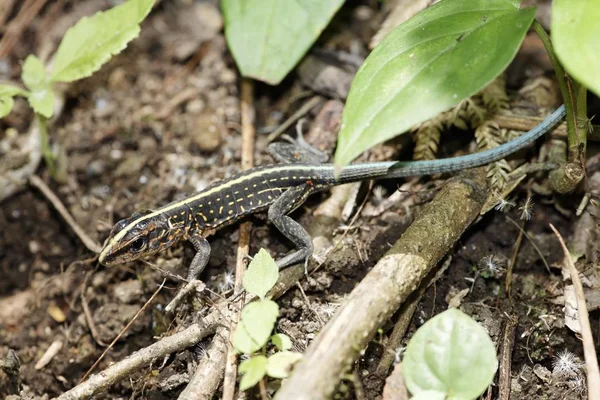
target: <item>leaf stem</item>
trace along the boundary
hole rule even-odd
[[[49,170],[52,177],[55,177],[56,171],[54,160],[54,155],[50,149],[48,132],[47,127],[46,118],[40,114],[36,113],[37,120],[40,128],[40,139],[41,151],[45,162]]]
[[[567,82],[568,76],[567,76],[554,51],[550,38],[545,30],[539,22],[534,19],[532,26],[534,30],[540,38],[546,50],[555,71],[563,100],[566,110],[566,119],[568,136],[569,152],[569,161],[576,161],[575,159],[571,159],[573,152],[570,150],[579,148],[579,139],[577,129],[575,110],[575,102],[569,89]]]

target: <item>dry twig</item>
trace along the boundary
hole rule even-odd
[[[227,352],[227,341],[229,329],[221,326],[217,331],[211,344],[204,358],[200,361],[192,378],[187,386],[178,397],[179,400],[208,400],[212,399],[221,382],[223,375],[223,365],[225,364]]]
[[[549,224],[559,241],[564,253],[565,268],[568,272],[574,287],[577,301],[577,306],[581,327],[581,332],[585,361],[587,374],[588,394],[590,400],[600,400],[600,373],[590,322],[584,293],[582,284],[579,278],[579,273],[574,264],[567,247],[561,235],[552,224]]]
[[[83,243],[89,250],[97,254],[101,252],[101,246],[87,235],[83,229],[79,226],[59,199],[45,183],[42,179],[35,175],[32,175],[29,180],[31,185],[37,188],[47,198]]]
[[[518,318],[516,317],[507,315],[503,325],[503,333],[501,339],[499,361],[500,361],[499,370],[498,386],[499,388],[499,400],[510,400],[511,378],[512,352],[513,352],[514,342],[516,331],[518,324]]]
[[[255,112],[253,98],[253,82],[248,79],[243,79],[241,87],[241,98],[242,142],[242,169],[245,170],[252,168],[254,163],[253,157],[255,132],[254,125]],[[234,293],[240,293],[243,288],[242,282],[246,267],[246,262],[249,251],[249,247],[251,232],[251,222],[243,222],[239,228],[239,236],[236,263],[236,267],[234,289]],[[223,388],[223,400],[233,400],[235,392],[235,386],[237,374],[237,353],[233,347],[231,337],[227,349],[227,355],[225,367],[225,374]],[[231,336],[235,330],[239,321],[241,311],[245,298],[243,293],[236,302],[237,307],[234,318],[231,322],[229,334]]]
[[[302,105],[300,109],[299,109],[282,124],[274,131],[267,137],[266,142],[270,143],[276,139],[286,130],[294,123],[305,115],[309,112],[324,101],[320,96],[315,96]]]

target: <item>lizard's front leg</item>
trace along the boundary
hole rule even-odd
[[[188,270],[188,280],[191,281],[197,279],[206,266],[209,260],[211,251],[210,245],[206,238],[202,236],[198,233],[194,232],[188,236],[188,240],[192,243],[196,251],[196,253],[192,261]]]
[[[284,257],[276,262],[278,267],[281,269],[291,265],[303,262],[306,264],[313,252],[313,246],[311,237],[305,229],[297,222],[287,215],[301,205],[314,190],[312,186],[306,184],[290,188],[279,197],[271,206],[268,211],[268,218],[286,238],[293,242],[297,249],[296,251]]]

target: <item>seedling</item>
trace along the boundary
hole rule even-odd
[[[256,255],[250,264],[244,276],[243,285],[247,292],[258,297],[258,299],[248,304],[242,309],[240,321],[233,335],[233,344],[238,353],[245,354],[249,357],[240,363],[239,370],[243,374],[240,384],[240,390],[245,390],[252,387],[260,381],[267,375],[273,378],[282,379],[287,377],[293,365],[302,358],[301,354],[289,350],[292,346],[291,339],[285,334],[272,334],[279,314],[278,304],[267,298],[267,294],[276,284],[278,277],[278,269],[275,262],[265,250],[261,249]]]
[[[54,84],[72,82],[90,76],[115,55],[125,49],[128,43],[139,35],[141,23],[151,10],[154,0],[130,0],[105,12],[99,12],[90,17],[84,17],[66,32],[58,48],[51,67],[43,64],[41,60],[33,54],[28,56],[23,63],[21,78],[26,89],[17,86],[5,84],[0,85],[0,118],[9,114],[14,105],[14,96],[24,96],[35,113],[40,126],[42,153],[52,175],[55,177],[54,156],[48,144],[46,121],[54,115],[55,95],[53,89]]]

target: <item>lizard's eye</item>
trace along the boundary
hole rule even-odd
[[[130,248],[131,248],[132,251],[137,252],[141,251],[145,246],[146,242],[146,239],[144,238],[139,238],[132,243]]]

